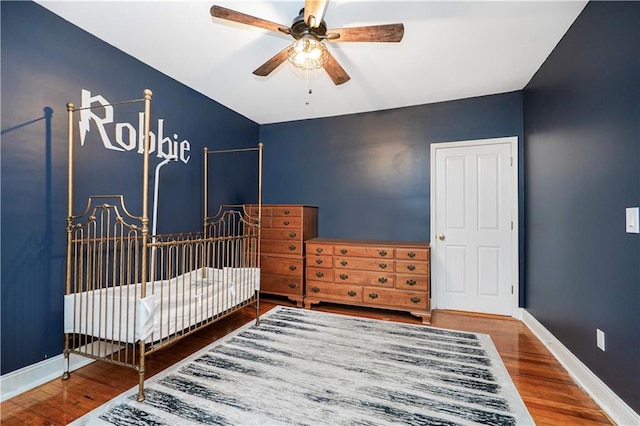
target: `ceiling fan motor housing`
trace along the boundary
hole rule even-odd
[[[297,40],[301,39],[304,35],[310,35],[319,40],[326,38],[327,27],[325,22],[323,19],[320,23],[317,28],[310,28],[305,21],[304,16],[304,7],[300,11],[298,16],[292,21],[291,28],[291,35]]]

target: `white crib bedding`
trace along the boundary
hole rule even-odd
[[[149,342],[155,342],[210,318],[250,299],[260,287],[260,268],[201,268],[171,279],[147,284],[147,297],[141,298],[141,283],[64,295],[64,333],[88,334],[103,339],[129,343],[134,343],[143,339]]]

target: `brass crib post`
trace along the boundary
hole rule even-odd
[[[142,205],[142,217],[141,221],[142,227],[141,233],[142,243],[141,270],[141,298],[146,298],[147,270],[147,263],[148,235],[149,231],[148,224],[149,220],[148,215],[149,157],[150,145],[150,106],[152,95],[152,91],[148,89],[144,89],[144,137],[143,160],[143,182]],[[145,400],[144,390],[145,366],[145,340],[141,339],[139,343],[139,352],[140,361],[138,370],[139,376],[139,390],[136,401],[141,402]]]
[[[206,238],[206,230],[208,210],[208,198],[207,193],[208,195],[208,148],[204,146],[204,151],[203,155],[204,159],[204,180],[203,184],[204,192],[203,196],[204,200],[204,206],[203,227],[203,234]]]
[[[258,240],[257,247],[257,254],[256,265],[258,269],[260,268],[261,254],[261,236],[262,214],[262,190],[263,182],[262,184],[263,164],[263,150],[264,144],[259,141],[258,148],[258,217],[258,231],[257,236]],[[260,294],[259,290],[256,290],[256,303],[255,307],[256,311],[256,325],[259,325],[260,321],[259,309],[260,299]]]
[[[207,194],[208,192],[208,148],[204,146],[203,152],[204,162],[203,171],[204,169],[203,178],[203,186],[204,190],[203,197],[204,204],[203,209],[203,238],[208,238],[207,229],[208,200]],[[209,258],[209,249],[208,244],[205,244],[203,248],[203,264],[202,275],[204,279],[206,272],[206,267],[214,264],[214,260]]]
[[[68,204],[67,227],[67,246],[65,288],[65,295],[71,294],[71,264],[72,257],[71,253],[72,241],[73,203],[73,161],[74,157],[73,144],[73,127],[75,106],[72,102],[67,103],[68,119]],[[70,376],[69,367],[69,359],[70,355],[69,342],[69,335],[65,332],[64,343],[64,359],[65,365],[62,377],[63,380],[67,380]]]

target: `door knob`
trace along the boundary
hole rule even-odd
[[[445,235],[443,234],[439,234],[438,237],[439,240],[444,241],[445,239]]]

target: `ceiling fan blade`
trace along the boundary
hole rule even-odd
[[[253,71],[253,74],[260,76],[267,76],[280,65],[287,60],[288,54],[287,56],[287,51],[289,47],[286,47],[267,61],[257,69]]]
[[[304,20],[310,28],[317,28],[320,24],[323,19],[326,4],[326,0],[305,0],[304,14]]]
[[[323,67],[334,83],[335,85],[339,85],[345,83],[350,80],[350,76],[346,72],[331,54],[329,53],[328,58]]]
[[[282,25],[246,14],[222,7],[223,6],[213,5],[210,10],[211,15],[214,17],[254,26],[277,32],[281,32],[280,28],[289,28],[285,25]]]
[[[336,42],[399,42],[402,40],[404,33],[404,27],[402,23],[391,24],[345,28],[327,30],[327,35],[334,34],[339,34],[339,38],[334,38],[328,37],[329,41]]]

